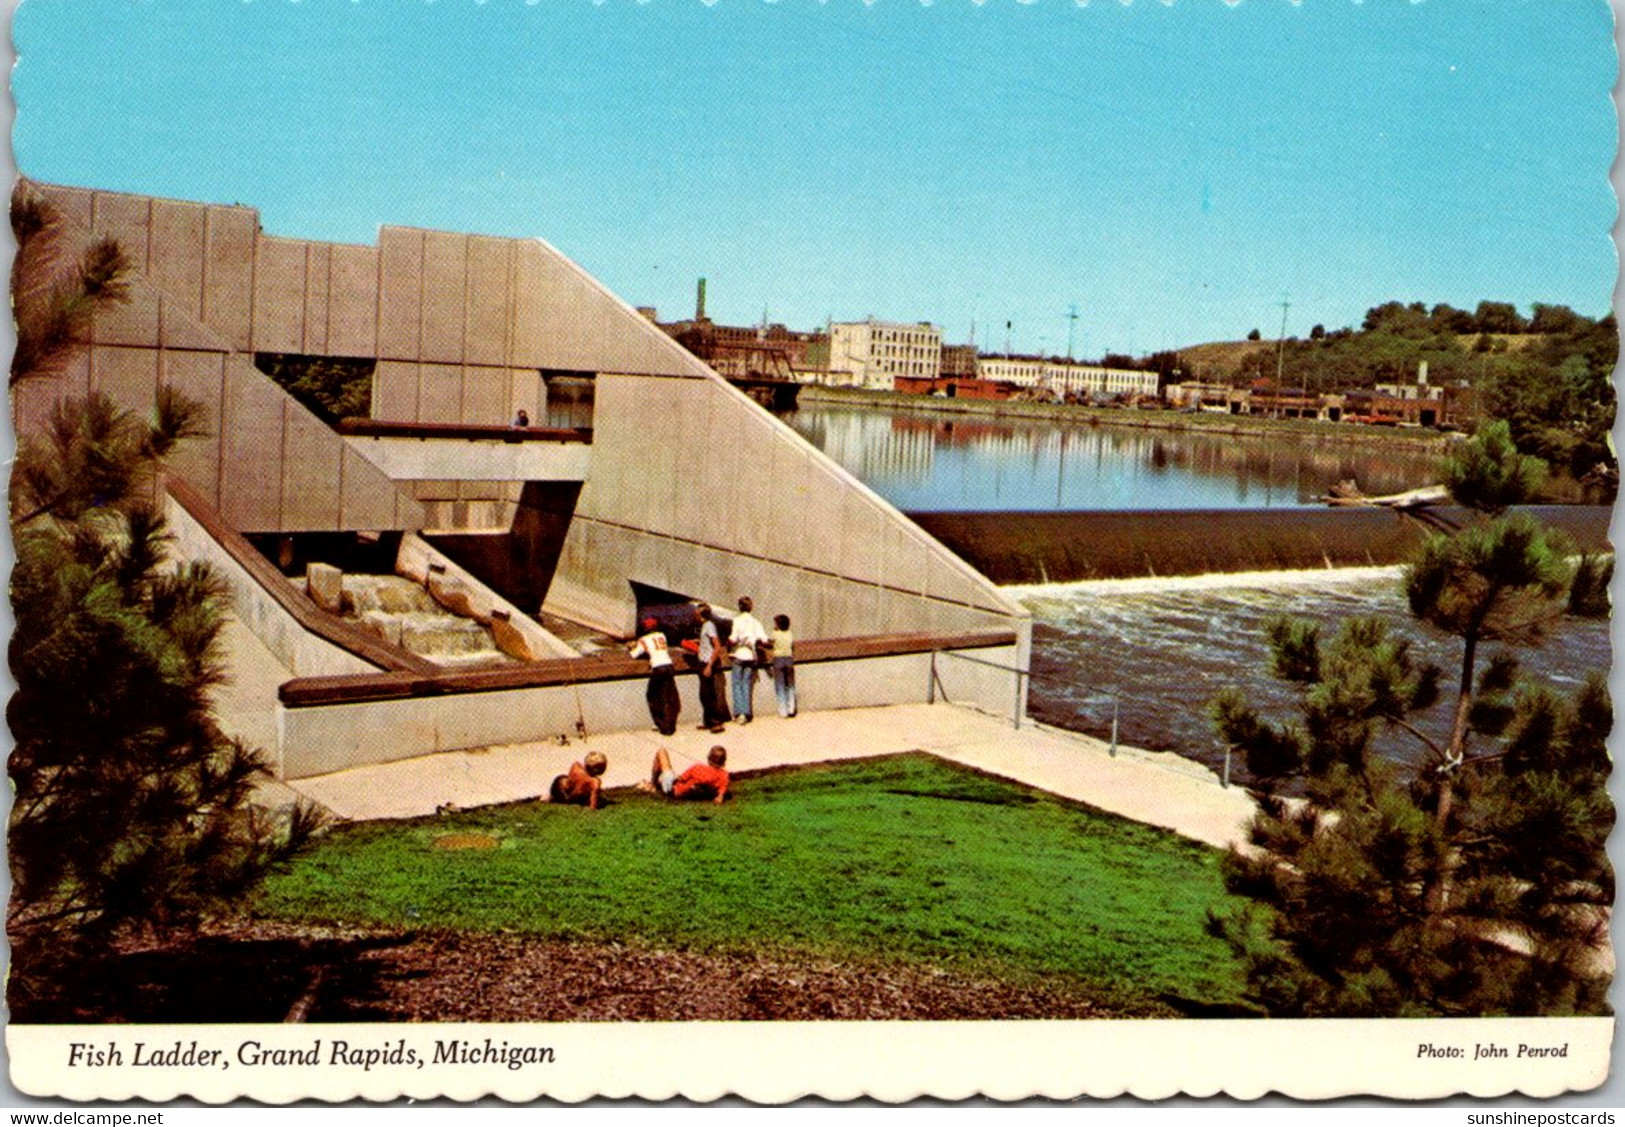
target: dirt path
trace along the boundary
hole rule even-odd
[[[596,942],[565,942],[520,936],[446,932],[331,931],[276,924],[243,924],[183,943],[122,952],[92,967],[75,969],[69,1002],[54,1003],[25,955],[17,961],[7,994],[17,1022],[281,1022],[294,1010],[308,1022],[407,1021],[411,1022],[1073,1019],[1177,1016],[1172,1009],[1151,1001],[1135,1007],[1103,1004],[1075,983],[1021,984],[910,965],[843,963],[813,955],[700,954]]]

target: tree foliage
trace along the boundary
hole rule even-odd
[[[255,364],[303,405],[331,424],[336,424],[346,418],[366,418],[370,413],[372,380],[376,364],[375,360],[274,353],[260,353],[255,355]]]
[[[1518,448],[1577,479],[1600,473],[1609,480],[1618,462],[1609,443],[1616,403],[1611,379],[1618,352],[1618,330],[1612,313],[1595,320],[1560,305],[1535,305],[1533,319],[1526,319],[1510,303],[1480,302],[1474,314],[1443,304],[1390,301],[1369,309],[1359,331],[1339,329],[1285,342],[1281,350],[1254,350],[1240,360],[1234,377],[1243,382],[1275,375],[1278,362],[1284,384],[1329,391],[1367,389],[1379,383],[1412,383],[1425,362],[1430,385],[1467,385],[1478,393],[1479,410],[1485,417],[1505,421]]]
[[[63,363],[86,338],[94,314],[128,299],[130,263],[119,243],[107,238],[92,243],[74,261],[67,261],[62,247],[64,227],[57,210],[24,185],[12,197],[10,217],[18,248],[12,271],[13,312],[17,333],[10,377],[13,386],[27,378],[56,374]]]
[[[175,927],[239,894],[310,836],[318,819],[302,805],[274,816],[247,801],[264,764],[255,752],[224,734],[212,714],[212,694],[225,676],[219,646],[225,603],[223,582],[205,564],[175,564],[154,494],[160,461],[184,439],[204,432],[201,406],[165,386],[146,421],[121,410],[103,393],[57,403],[41,433],[24,436],[14,465],[9,496],[16,557],[11,590],[15,622],[9,657],[18,688],[6,711],[15,745],[8,764],[15,795],[8,837],[13,885],[7,923],[14,942],[28,940],[35,967],[62,967],[131,930]],[[128,298],[125,256],[115,243],[98,242],[65,271],[61,222],[46,203],[20,192],[11,213],[20,246],[13,280],[19,337],[11,381],[51,376],[83,341],[88,316]],[[25,987],[14,975],[10,991],[50,988],[46,980],[31,974]]]
[[[151,475],[156,453],[172,444],[174,418],[193,419],[197,408],[178,399],[152,423],[133,420],[99,396],[58,406],[48,442],[25,445],[15,478],[13,507],[29,513],[13,525],[18,556],[11,587],[16,624],[9,653],[18,688],[6,712],[16,744],[9,765],[16,798],[10,828],[13,928],[45,928],[59,941],[102,942],[129,925],[174,926],[245,890],[271,865],[308,838],[315,821],[301,809],[278,824],[246,800],[263,763],[253,751],[222,733],[211,712],[211,693],[225,677],[218,646],[224,607],[224,584],[206,565],[170,563],[163,519],[136,486]],[[72,476],[83,465],[93,466],[94,488]]]
[[[1608,914],[1613,883],[1604,848],[1614,815],[1606,793],[1611,702],[1600,674],[1568,697],[1521,679],[1517,658],[1503,649],[1480,662],[1481,644],[1534,641],[1564,608],[1606,612],[1604,564],[1568,565],[1563,544],[1524,515],[1489,515],[1513,502],[1534,476],[1500,427],[1483,431],[1447,468],[1458,497],[1486,514],[1466,529],[1430,540],[1405,573],[1405,591],[1415,618],[1460,640],[1462,656],[1448,738],[1432,736],[1419,721],[1439,701],[1443,670],[1414,661],[1409,644],[1377,619],[1349,620],[1328,643],[1315,625],[1285,620],[1270,625],[1271,673],[1298,687],[1297,717],[1282,723],[1262,717],[1235,690],[1221,694],[1212,707],[1216,726],[1268,788],[1246,849],[1228,860],[1229,886],[1255,900],[1251,909],[1210,922],[1246,960],[1253,995],[1274,1013],[1305,1016],[1605,1013]],[[1384,735],[1410,743],[1415,753],[1408,766],[1375,752]]]
[[[1540,459],[1520,454],[1512,440],[1509,425],[1503,421],[1493,420],[1480,426],[1472,441],[1462,445],[1443,465],[1444,483],[1457,503],[1482,512],[1499,513],[1511,505],[1530,500],[1536,496],[1545,478],[1546,466]]]

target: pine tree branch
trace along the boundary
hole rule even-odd
[[[1448,758],[1445,749],[1436,741],[1406,721],[1401,718],[1389,717],[1388,722],[1418,740],[1442,759]]]

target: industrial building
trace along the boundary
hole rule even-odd
[[[834,385],[893,391],[897,379],[932,380],[940,376],[942,360],[942,336],[939,328],[927,322],[907,323],[885,322],[869,319],[858,322],[835,322],[829,326],[829,382]]]
[[[1158,396],[1158,374],[1154,371],[1110,368],[1045,357],[1006,355],[982,355],[977,362],[978,374],[981,379],[1047,392],[1058,398],[1113,398],[1121,396]]]

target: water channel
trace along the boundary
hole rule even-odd
[[[1047,421],[1012,421],[818,405],[787,416],[788,423],[899,508],[914,511],[1076,509],[1123,511],[1308,507],[1335,481],[1353,478],[1370,494],[1413,488],[1436,480],[1436,455],[1417,449],[1108,427],[1068,427]],[[1376,614],[1413,641],[1417,658],[1453,671],[1461,652],[1452,639],[1410,620],[1400,589],[1399,567],[1110,580],[1006,588],[1035,615],[1031,714],[1043,721],[1105,737],[1116,714],[1123,743],[1182,754],[1217,767],[1224,758],[1207,717],[1208,702],[1225,685],[1238,685],[1270,715],[1285,717],[1293,704],[1293,691],[1265,673],[1264,623],[1285,613],[1319,621],[1328,638],[1343,619]],[[1525,670],[1562,690],[1611,662],[1609,623],[1568,619],[1542,647],[1519,652]],[[1443,703],[1418,726],[1437,736],[1449,720]],[[1414,746],[1396,737],[1383,750],[1410,759]]]

